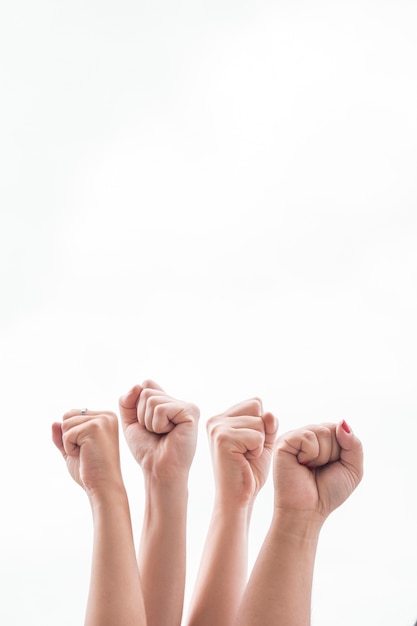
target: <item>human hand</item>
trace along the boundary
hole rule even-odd
[[[274,442],[278,427],[278,420],[270,413],[264,413],[261,400],[256,397],[236,404],[224,412],[209,419],[207,423],[207,430],[209,439],[216,485],[216,494],[226,504],[246,505],[252,503],[259,491],[266,481],[272,457]]]
[[[329,514],[346,500],[360,482],[363,474],[363,455],[361,443],[344,420],[336,425],[326,423],[308,426],[285,433],[277,439],[274,462],[275,504],[276,509],[297,514],[301,513],[316,516],[323,521]]]
[[[72,410],[65,414],[61,423],[57,422],[52,425],[52,438],[54,443],[63,455],[72,478],[83,487],[90,497],[96,494],[107,492],[114,487],[119,488],[123,485],[120,464],[118,432],[118,419],[114,413],[107,411],[103,412],[89,411],[85,414],[81,414],[79,410]]]
[[[195,453],[198,430],[199,409],[195,404],[178,400],[168,395],[158,384],[151,380],[146,380],[140,385],[136,385],[125,395],[120,398],[119,403],[122,424],[127,443],[133,455],[146,474],[150,474],[165,483],[175,482],[179,477],[186,479]]]

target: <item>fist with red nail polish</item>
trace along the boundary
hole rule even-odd
[[[274,467],[275,507],[298,515],[315,517],[322,521],[335,509],[345,501],[361,481],[363,473],[363,453],[361,443],[344,420],[336,424],[326,423],[309,425],[302,428],[290,431],[278,437],[275,448]]]

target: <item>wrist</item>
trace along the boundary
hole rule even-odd
[[[157,475],[152,472],[144,471],[143,474],[144,477],[145,493],[154,493],[163,495],[167,498],[171,493],[172,496],[181,494],[188,493],[188,472],[176,475],[175,477],[169,477]]]
[[[128,503],[127,493],[123,482],[117,484],[101,486],[89,489],[87,493],[93,511],[99,511],[105,509],[113,510],[119,505],[123,505]]]
[[[275,507],[271,527],[275,532],[297,541],[306,542],[310,542],[317,543],[321,529],[325,520],[320,514],[310,511],[305,511],[291,510]]]
[[[228,491],[221,488],[216,488],[214,505],[220,508],[231,513],[238,510],[252,511],[256,498],[256,494],[248,494],[236,493],[236,490],[232,490]]]
[[[172,522],[176,520],[184,525],[186,519],[188,500],[188,483],[186,479],[173,484],[162,481],[152,475],[145,475],[145,503],[144,526],[151,525],[166,524],[168,519]]]
[[[142,467],[145,489],[150,489],[163,491],[171,489],[175,491],[184,490],[188,490],[189,470],[171,472],[154,472],[153,470],[145,469]]]
[[[221,498],[216,495],[214,501],[212,515],[212,519],[216,521],[217,524],[233,528],[244,527],[248,530],[251,519],[253,508],[253,501],[243,503],[234,499],[227,499]]]

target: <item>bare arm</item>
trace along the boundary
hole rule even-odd
[[[149,626],[168,625],[180,626],[182,617],[185,587],[186,565],[186,531],[188,492],[187,484],[167,485],[163,484],[149,476],[145,476],[146,501],[141,540],[138,553],[138,563],[141,574]]]
[[[94,522],[94,537],[91,576],[85,623],[85,626],[138,626],[146,625],[145,611],[138,569],[135,556],[135,550],[132,532],[129,507],[126,493],[120,492],[108,495],[112,497],[91,502]]]
[[[235,626],[306,626],[310,625],[311,599],[311,592],[315,558],[320,526],[306,520],[292,519],[290,515],[276,514],[273,520],[254,567],[242,601]]]
[[[320,530],[327,516],[337,507],[341,505],[360,482],[362,475],[362,449],[360,443],[344,422],[337,424],[326,424],[309,426],[283,435],[278,439],[274,463],[274,480],[275,486],[274,513],[270,528],[253,570],[238,613],[235,626],[308,626],[310,622],[312,584],[316,551]]]
[[[226,510],[215,503],[209,527],[190,608],[189,617],[187,621],[188,626],[229,626],[233,623],[247,581],[248,535],[251,511],[240,508]]]
[[[72,411],[65,415],[62,423],[54,423],[53,428],[53,441],[65,458],[70,474],[86,490],[92,510],[94,531],[91,574],[85,622],[85,626],[116,626],[122,624],[126,626],[146,626],[146,618],[138,568],[136,562],[129,507],[120,469],[117,416],[112,413],[89,411],[87,415]]]
[[[208,430],[215,480],[215,502],[189,613],[188,626],[229,626],[233,624],[247,582],[248,536],[250,520],[254,501],[268,474],[277,426],[275,418],[269,413],[263,414],[260,400],[255,398],[240,403],[208,421]]]
[[[132,453],[142,468],[145,483],[146,501],[141,540],[138,553],[138,562],[143,588],[148,626],[180,626],[182,618],[186,570],[186,531],[188,492],[188,475],[195,452],[198,428],[199,409],[193,404],[174,399],[153,381],[148,380],[134,388],[120,399],[120,409],[125,436]]]

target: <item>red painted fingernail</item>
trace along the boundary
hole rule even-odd
[[[346,431],[344,432],[351,433],[351,430],[349,426],[346,422],[347,421],[343,420],[341,426],[342,424],[342,428]]]

